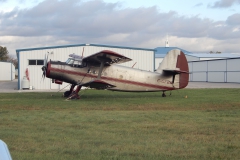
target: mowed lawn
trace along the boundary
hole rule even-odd
[[[25,160],[42,159],[46,160],[101,159],[167,159],[240,159],[240,89],[183,89],[185,90],[173,91],[171,96],[161,97],[162,92],[142,93],[131,93],[91,90],[84,91],[80,100],[67,101],[61,97],[61,93],[0,93],[0,139],[6,142],[8,146],[13,159],[20,160]]]

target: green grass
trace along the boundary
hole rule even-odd
[[[172,92],[172,96],[161,98],[161,92],[147,93],[131,93],[104,91],[90,90],[85,91],[80,100],[66,101],[61,96],[62,93],[0,93],[0,138],[7,143],[13,159],[21,160],[44,159],[54,160],[65,159],[149,159],[240,159],[240,89],[185,89]]]

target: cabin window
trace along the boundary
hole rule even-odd
[[[44,60],[29,60],[28,63],[28,65],[44,65]]]
[[[37,65],[44,65],[44,61],[42,60],[37,60]]]
[[[80,59],[75,59],[69,58],[66,62],[66,64],[68,64],[72,66],[73,67],[82,68],[87,66],[87,63],[86,62],[82,62],[82,60]]]
[[[85,62],[80,61],[76,60],[75,60],[73,64],[73,67],[82,68],[87,66],[87,63]]]
[[[74,60],[70,58],[65,62],[68,64],[73,64]]]

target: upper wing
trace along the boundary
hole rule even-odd
[[[118,64],[121,63],[127,62],[133,60],[129,58],[119,54],[112,51],[107,50],[103,50],[103,51],[97,53],[84,58],[83,57],[83,62],[89,62],[94,64],[99,65],[102,63],[100,62],[104,62],[104,65],[110,65],[114,63]]]

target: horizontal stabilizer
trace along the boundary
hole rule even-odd
[[[189,72],[182,70],[172,70],[164,69],[163,71],[167,73],[174,74],[187,73],[189,74]]]
[[[116,87],[116,86],[110,84],[100,80],[95,80],[82,84],[81,85],[86,87],[98,89],[106,89]]]

